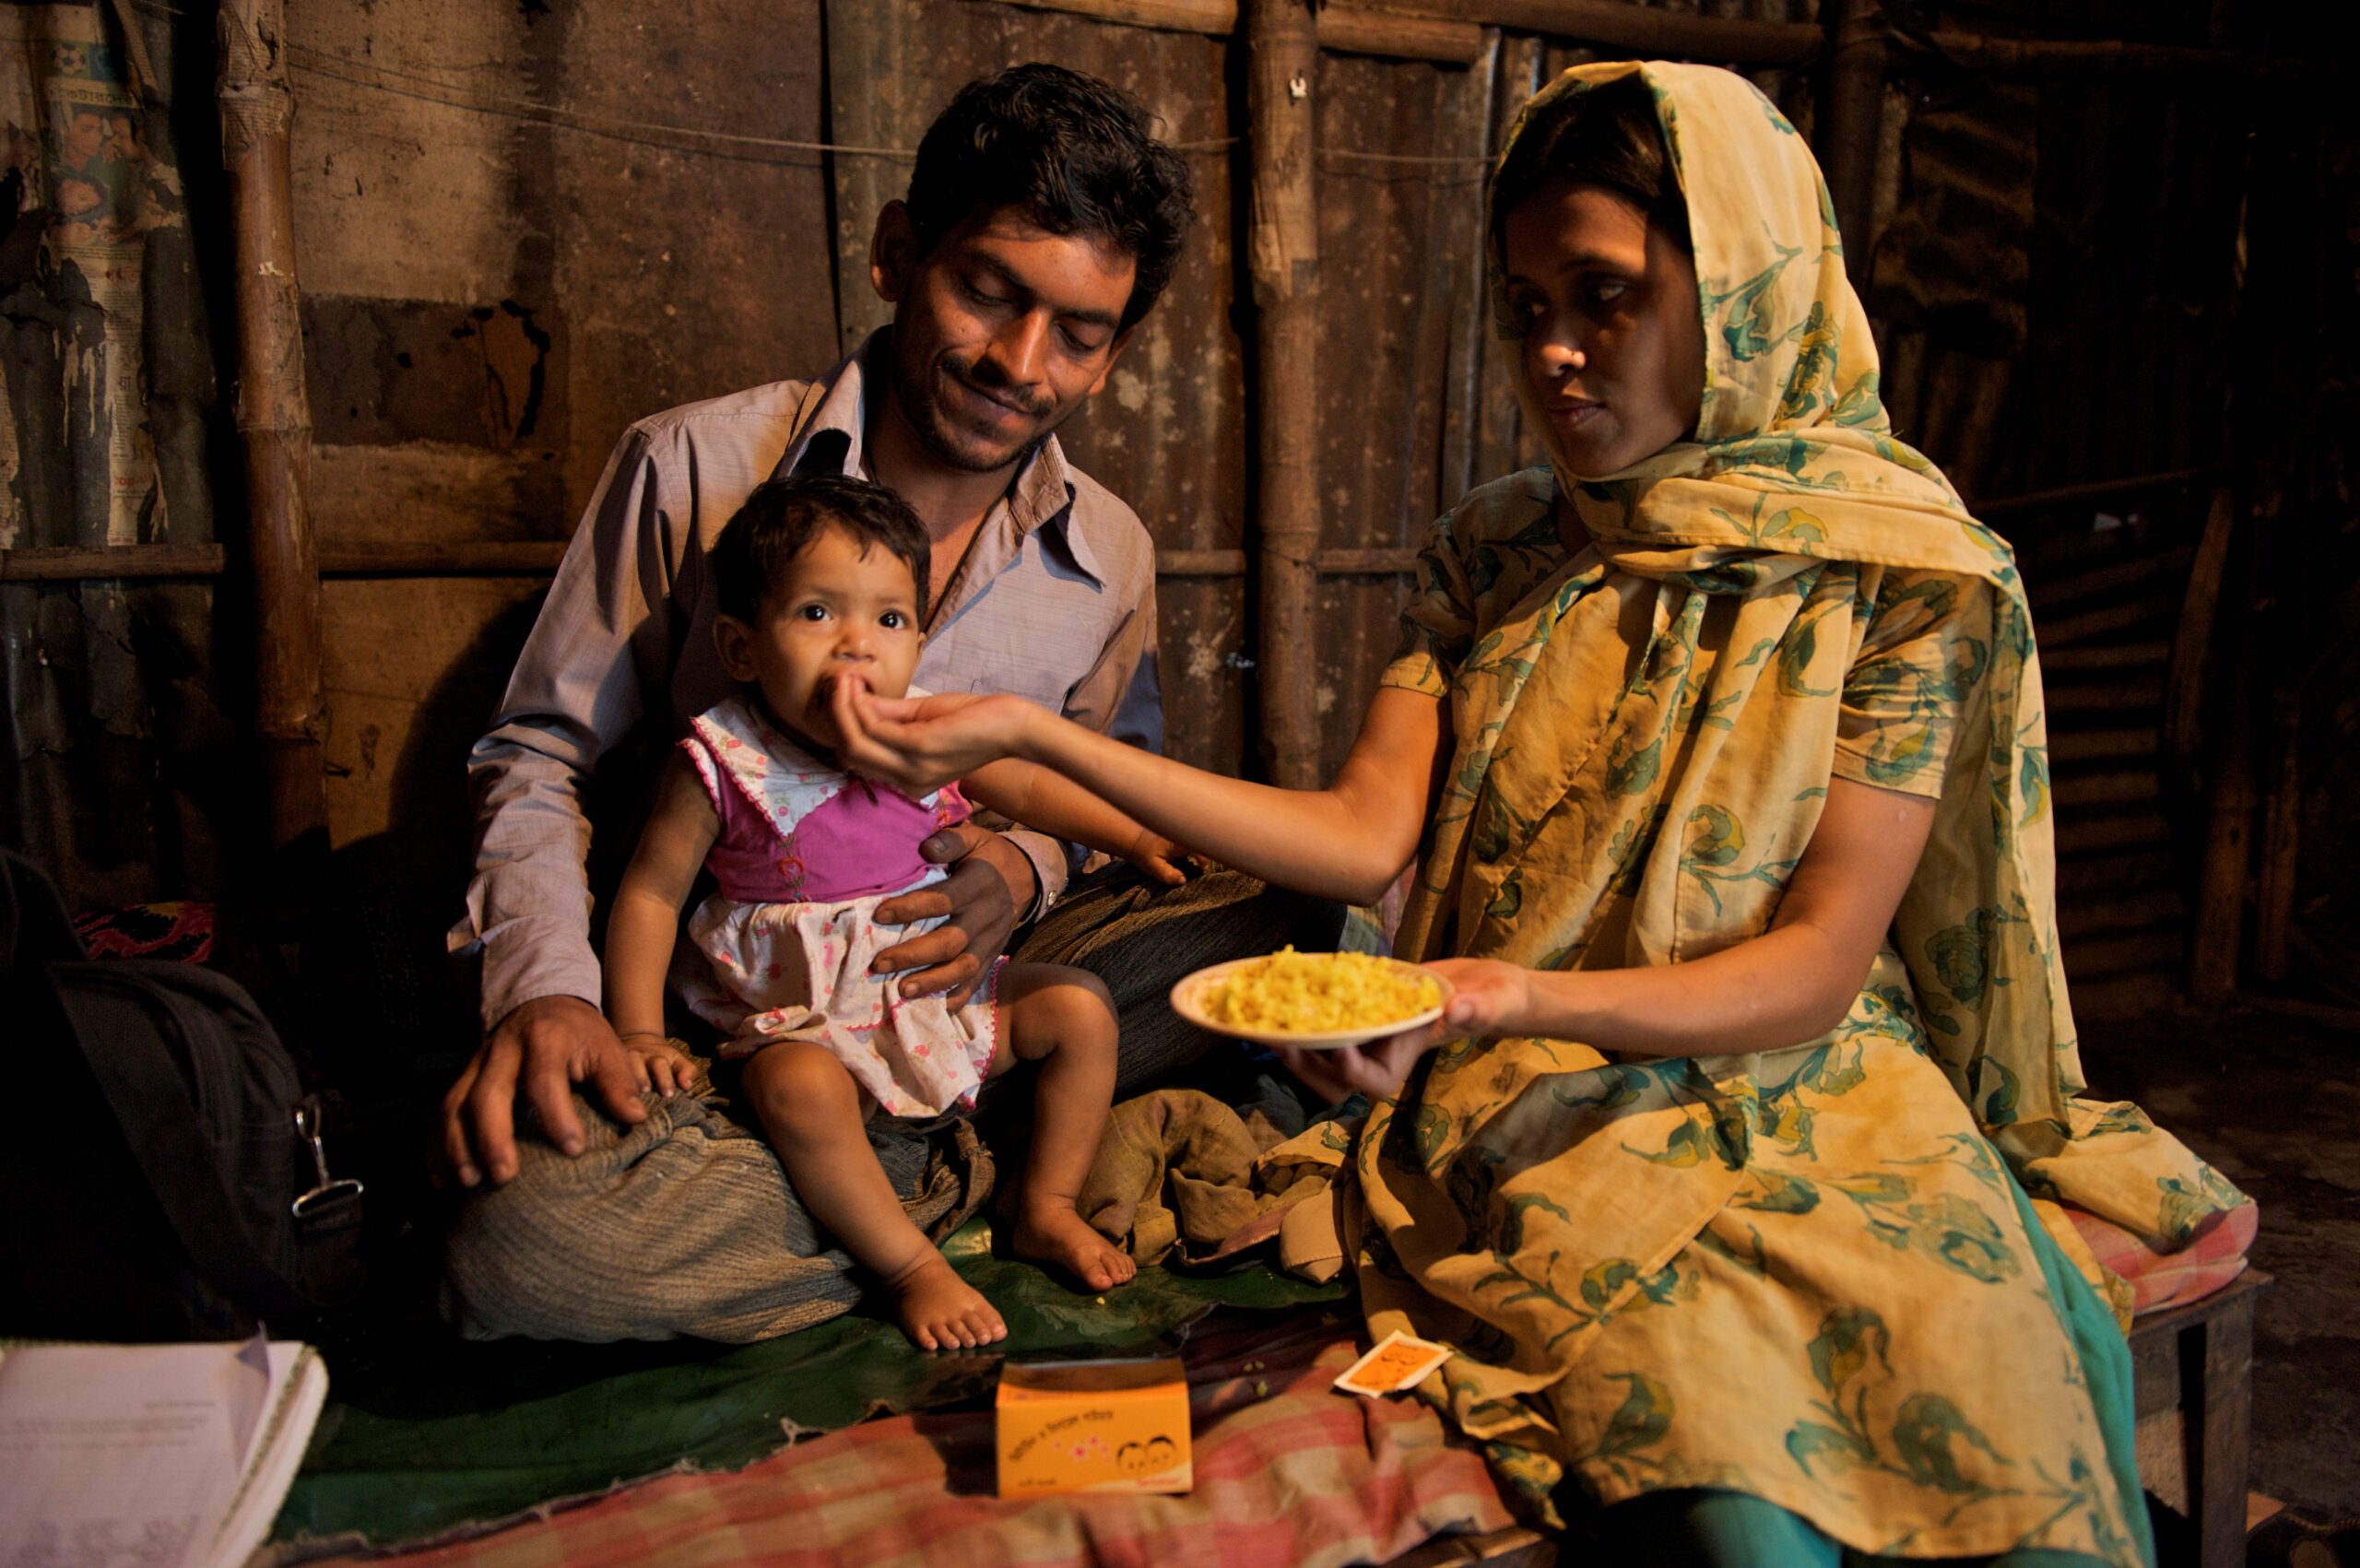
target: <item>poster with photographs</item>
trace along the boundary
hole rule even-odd
[[[9,177],[19,183],[15,220],[43,223],[41,286],[57,306],[65,430],[59,432],[71,465],[78,543],[97,543],[92,488],[103,486],[103,543],[131,544],[160,537],[165,519],[152,444],[146,424],[143,369],[143,235],[155,218],[148,187],[156,164],[145,139],[143,115],[99,6],[0,3],[0,112],[8,137]],[[26,432],[6,402],[15,390],[0,380],[0,548],[14,543],[30,521],[19,514],[25,488],[17,483]]]

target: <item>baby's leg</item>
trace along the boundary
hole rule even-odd
[[[1135,1276],[1135,1261],[1080,1220],[1075,1207],[1107,1121],[1115,1073],[1116,1019],[1106,988],[1093,974],[1074,968],[1019,963],[1007,967],[999,980],[1000,1043],[993,1068],[995,1076],[1019,1059],[1038,1062],[1035,1113],[1012,1247],[1021,1256],[1059,1265],[1090,1289],[1103,1291]]]
[[[983,1296],[963,1281],[905,1214],[863,1131],[866,1107],[859,1087],[841,1062],[820,1045],[782,1041],[762,1047],[745,1065],[742,1087],[797,1195],[815,1220],[896,1296],[896,1314],[912,1339],[926,1350],[977,1346],[1004,1338],[1006,1323]]]

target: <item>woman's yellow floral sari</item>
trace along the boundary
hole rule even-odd
[[[2007,1173],[2040,1201],[2074,1203],[2168,1247],[2242,1197],[2131,1106],[2087,1102],[2058,955],[2042,690],[2024,602],[2008,546],[1969,517],[1939,471],[1893,437],[1878,395],[1877,360],[1814,162],[1790,125],[1742,78],[1706,67],[1617,64],[1572,70],[1526,111],[1637,70],[1651,85],[1690,211],[1710,362],[1698,437],[1598,482],[1537,469],[1478,489],[1436,527],[1389,683],[1446,701],[1456,749],[1396,949],[1413,960],[1461,954],[1565,970],[1680,962],[1763,933],[1836,776],[1939,800],[1931,843],[1851,1014],[1830,1035],[1784,1051],[1689,1060],[1614,1061],[1579,1042],[1516,1037],[1446,1048],[1352,1138],[1316,1129],[1273,1159],[1339,1168],[1346,1255],[1355,1262],[1373,1333],[1403,1327],[1460,1350],[1428,1389],[1547,1520],[1564,1481],[1607,1503],[1661,1488],[1726,1487],[1788,1508],[1852,1548],[1919,1556],[1977,1555],[2038,1546],[2134,1563],[2140,1553],[2073,1347]],[[1562,487],[1596,544],[1569,557],[1551,518]],[[2058,1240],[2094,1281],[2104,1275],[2062,1223]]]

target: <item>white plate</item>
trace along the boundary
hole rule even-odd
[[[1171,1006],[1186,1020],[1210,1032],[1266,1045],[1310,1049],[1341,1049],[1422,1027],[1439,1018],[1455,990],[1448,980],[1420,966],[1388,957],[1380,961],[1396,969],[1434,980],[1440,992],[1436,1005],[1405,1018],[1372,1027],[1318,1032],[1303,1032],[1252,1029],[1214,1021],[1198,1002],[1205,985],[1249,964],[1261,961],[1260,957],[1229,961],[1199,970],[1180,980],[1170,992]]]

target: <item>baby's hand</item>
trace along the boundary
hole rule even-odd
[[[697,1062],[662,1035],[649,1032],[621,1034],[621,1042],[630,1055],[642,1091],[653,1091],[667,1098],[675,1094],[689,1092],[698,1072]]]
[[[1186,863],[1195,858],[1179,844],[1143,827],[1123,858],[1168,886],[1179,886],[1187,879]]]

